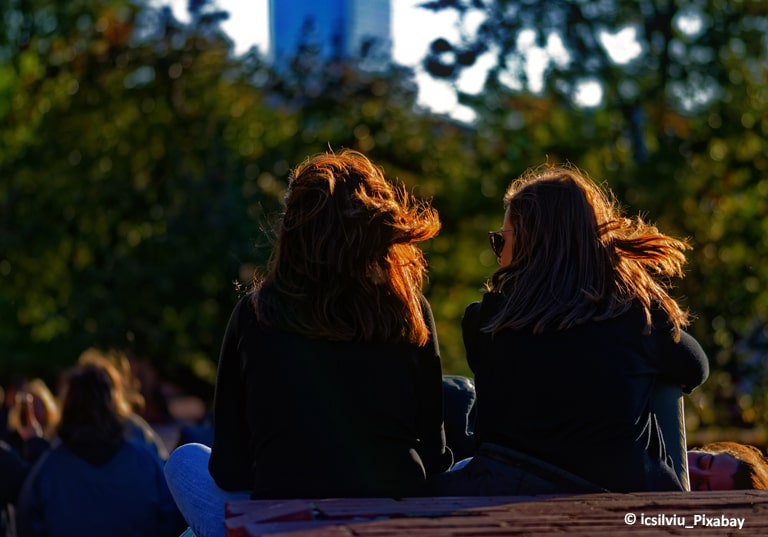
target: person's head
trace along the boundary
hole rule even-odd
[[[82,364],[75,367],[66,378],[62,398],[62,414],[58,429],[58,435],[64,445],[69,447],[93,445],[101,447],[105,444],[109,446],[116,446],[122,441],[125,422],[118,409],[115,393],[116,384],[104,368],[93,364]]]
[[[103,369],[110,377],[114,386],[113,395],[115,402],[115,407],[120,415],[126,417],[132,414],[136,407],[129,396],[133,391],[131,380],[126,378],[126,374],[120,369],[120,357],[125,355],[116,352],[106,353],[93,348],[89,348],[80,355],[78,359],[78,365],[91,365]],[[140,398],[141,406],[143,406],[143,399],[139,392],[138,397]],[[130,368],[127,373],[130,375]]]
[[[667,293],[667,278],[683,275],[687,243],[664,235],[640,217],[624,218],[620,205],[609,190],[598,185],[579,169],[570,165],[560,166],[545,166],[529,170],[511,184],[504,197],[505,211],[502,229],[490,238],[501,265],[487,286],[489,291],[502,293],[507,298],[503,309],[487,328],[491,333],[507,328],[530,328],[537,332],[566,329],[587,321],[612,318],[626,311],[636,302],[646,311],[646,330],[650,329],[650,310],[655,302],[669,314],[677,336],[681,327],[687,324],[687,315]]]
[[[328,153],[308,158],[292,172],[269,270],[258,291],[257,309],[261,323],[287,331],[330,340],[401,340],[422,344],[427,341],[429,331],[422,314],[421,291],[427,263],[416,243],[432,238],[439,232],[440,224],[436,211],[423,202],[417,202],[400,186],[396,186],[386,180],[381,169],[359,152],[346,150],[338,154]]]
[[[720,490],[751,489],[768,490],[768,458],[755,446],[725,441],[723,442],[713,442],[689,451],[687,455],[691,490]]]

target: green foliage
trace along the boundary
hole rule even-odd
[[[649,2],[558,0],[534,3],[520,0],[424,2],[424,8],[456,11],[463,20],[484,19],[454,43],[438,38],[424,64],[434,75],[454,80],[484,54],[494,58],[483,94],[460,96],[479,113],[478,127],[497,139],[498,158],[517,164],[530,164],[529,155],[538,153],[540,161],[572,161],[609,185],[626,204],[629,212],[642,212],[665,232],[690,239],[694,247],[686,278],[678,283],[679,292],[697,318],[690,330],[702,342],[712,361],[713,378],[693,396],[700,423],[749,426],[765,421],[766,376],[755,372],[755,356],[765,356],[762,335],[768,301],[764,284],[768,267],[766,263],[766,136],[768,132],[767,49],[768,7],[764,2],[722,2],[718,0],[696,0],[689,2]],[[533,43],[547,51],[542,91],[536,92],[522,69],[531,44],[525,38],[533,35]],[[633,31],[638,52],[632,59],[615,60],[616,46],[606,45],[605,37]],[[588,108],[576,106],[579,85],[590,79],[599,83],[604,96],[599,106]]]
[[[264,134],[244,152],[242,139],[236,139],[241,108],[267,122],[273,114],[263,106],[263,95],[247,82],[245,69],[231,58],[229,42],[223,36],[199,27],[188,33],[161,11],[144,39],[135,38],[140,6],[111,4],[95,14],[85,10],[76,18],[81,22],[53,37],[33,35],[27,47],[18,51],[16,66],[5,70],[13,98],[2,119],[0,152],[2,223],[0,270],[3,278],[0,313],[5,327],[3,370],[48,374],[70,363],[88,346],[127,348],[141,356],[150,356],[167,374],[189,369],[210,382],[215,368],[213,364],[235,292],[233,281],[247,277],[247,268],[263,261],[266,254],[254,250],[261,210],[279,205],[278,193],[255,187],[259,166],[271,143]]]
[[[453,79],[486,53],[497,57],[482,94],[460,94],[460,101],[478,114],[470,126],[418,109],[413,72],[395,65],[369,70],[345,63],[321,61],[310,48],[299,52],[290,68],[273,72],[255,50],[237,58],[219,26],[223,16],[210,2],[193,2],[192,22],[182,26],[168,11],[138,0],[102,1],[0,0],[0,183],[0,376],[21,373],[52,377],[88,346],[123,348],[150,361],[187,388],[209,395],[219,343],[240,285],[265,267],[270,249],[270,222],[278,212],[290,169],[310,154],[349,147],[361,150],[419,197],[431,199],[441,216],[442,232],[424,247],[430,264],[427,294],[434,308],[446,372],[468,374],[459,327],[466,305],[481,298],[483,284],[497,267],[485,234],[501,225],[506,186],[527,167],[570,160],[609,185],[632,213],[642,212],[665,232],[690,239],[693,245],[687,277],[678,283],[678,291],[697,317],[690,329],[704,345],[714,364],[712,379],[692,396],[700,423],[750,425],[765,418],[767,381],[759,365],[764,356],[768,235],[767,193],[768,83],[765,67],[768,14],[763,3],[701,0],[686,3],[562,1],[532,2],[518,0],[426,2],[431,9],[457,9],[469,20],[484,8],[488,16],[458,42],[437,41],[425,63],[434,75]],[[551,58],[539,92],[524,75],[525,39],[532,32],[539,46],[560,41],[570,60]],[[602,33],[616,34],[634,28],[641,51],[633,60],[618,64],[601,42]],[[587,78],[599,82],[604,95],[600,105],[588,108],[575,105],[575,93]]]
[[[270,248],[269,226],[284,192],[290,168],[313,153],[349,146],[364,151],[418,196],[434,198],[444,214],[446,233],[459,228],[462,206],[446,187],[460,189],[472,199],[471,183],[465,181],[463,165],[471,160],[471,131],[416,109],[416,89],[410,72],[394,65],[384,71],[361,72],[341,63],[323,63],[309,53],[297,59],[291,71],[276,73],[268,69],[255,51],[237,58],[217,25],[218,14],[201,5],[188,26],[180,25],[168,12],[128,1],[117,4],[77,4],[44,33],[30,30],[22,46],[7,33],[3,51],[14,60],[0,72],[0,91],[9,96],[10,106],[2,110],[0,164],[2,172],[0,246],[0,343],[3,348],[0,374],[38,374],[50,379],[87,347],[120,348],[147,359],[187,388],[209,395],[222,333],[238,293],[235,282],[245,285],[265,266]],[[463,310],[455,303],[441,307],[452,319],[439,321],[446,334],[446,369],[465,368],[457,325]],[[439,288],[460,285],[459,274],[477,270],[442,239],[431,260],[439,266],[443,249],[463,267],[461,272],[446,268],[434,272],[435,295],[451,295]],[[28,17],[60,8],[55,1],[29,7]]]

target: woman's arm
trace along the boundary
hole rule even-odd
[[[224,337],[220,354],[215,389],[213,409],[213,440],[209,465],[209,472],[219,487],[226,490],[249,490],[253,487],[250,468],[250,455],[248,450],[249,430],[246,417],[245,392],[240,356],[238,345],[243,317],[248,313],[245,308],[251,308],[250,302],[252,296],[248,295],[238,302],[230,318]]]
[[[477,352],[476,350],[477,342],[480,335],[480,327],[479,314],[481,307],[481,302],[473,302],[465,310],[464,316],[461,323],[462,329],[462,334],[466,355],[467,362],[471,370],[475,373]]]
[[[695,388],[701,385],[709,377],[709,362],[706,354],[697,340],[685,331],[681,331],[680,342],[675,342],[670,333],[660,333],[657,339],[657,348],[660,360],[660,368],[662,376],[679,385],[685,393],[689,393]]]
[[[422,350],[419,364],[420,416],[419,424],[420,428],[421,445],[419,452],[426,471],[427,476],[445,471],[450,468],[453,463],[453,456],[451,450],[447,447],[443,419],[443,398],[442,373],[437,335],[431,308],[424,299],[424,317],[431,334],[430,340]]]

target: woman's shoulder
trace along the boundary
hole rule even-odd
[[[31,468],[26,481],[37,486],[45,488],[49,482],[55,482],[62,478],[73,478],[78,474],[80,466],[80,461],[75,454],[58,441],[53,447],[41,455]]]
[[[258,298],[258,291],[250,291],[237,299],[230,316],[229,324],[233,327],[245,326],[256,320],[256,305]]]
[[[664,335],[671,334],[672,326],[669,315],[658,305],[652,304],[648,311],[641,303],[635,301],[624,311],[612,317],[606,319],[593,321],[598,327],[603,328],[607,323],[617,326],[624,326],[633,331],[637,330],[638,333],[648,334],[649,322],[650,319],[650,333],[657,335]]]
[[[473,326],[481,323],[485,324],[500,311],[503,306],[504,297],[500,293],[492,292],[485,293],[480,301],[472,302],[465,308],[463,325],[468,326]]]
[[[140,473],[151,480],[157,475],[162,473],[163,461],[152,447],[144,443],[133,441],[125,441],[112,460],[112,463],[116,472],[125,474]]]

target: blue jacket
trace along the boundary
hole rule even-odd
[[[18,537],[80,537],[85,536],[102,537],[173,537],[179,534],[184,525],[165,482],[161,460],[146,447],[130,442],[122,442],[108,459],[89,458],[91,462],[71,450],[63,445],[58,445],[47,453],[36,463],[24,485],[17,504],[17,523]]]

